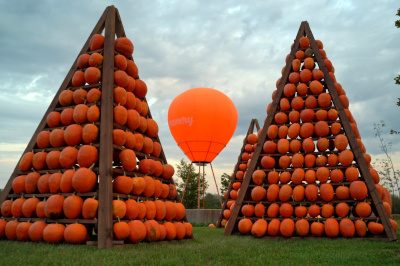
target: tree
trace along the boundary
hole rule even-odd
[[[190,175],[187,183],[185,192],[184,197],[182,203],[188,209],[197,209],[198,205],[198,189],[199,175],[196,171],[195,165],[193,164],[190,171]],[[178,178],[179,183],[177,185],[177,190],[180,197],[182,198],[183,192],[185,188],[185,184],[187,179],[191,163],[187,162],[182,158],[180,162],[176,167],[177,170],[176,175]],[[203,189],[203,176],[201,176],[200,183],[200,202],[202,207]],[[204,180],[205,193],[208,187],[208,183],[207,180]]]
[[[221,195],[224,195],[225,192],[228,191],[229,187],[229,184],[231,180],[231,176],[226,173],[223,173],[221,177],[221,186],[222,184],[221,191]]]
[[[395,169],[391,156],[391,148],[392,144],[391,142],[387,143],[381,134],[383,129],[386,125],[384,121],[379,122],[381,123],[375,123],[374,126],[375,132],[375,136],[379,138],[380,144],[380,149],[385,153],[386,158],[379,160],[375,163],[379,168],[378,172],[382,181],[382,185],[387,186],[392,195],[396,195],[396,191],[400,195],[399,179],[400,173],[399,169]]]
[[[218,195],[217,194],[207,193],[205,195],[205,209],[220,209],[221,207]]]

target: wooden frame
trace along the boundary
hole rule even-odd
[[[260,128],[260,127],[257,119],[252,119],[249,126],[247,133],[243,141],[243,144],[239,155],[238,158],[237,164],[235,165],[233,173],[231,177],[231,180],[228,187],[227,195],[222,206],[220,215],[216,227],[218,228],[222,228],[221,222],[222,222],[224,218],[223,213],[226,208],[227,210],[227,202],[231,199],[230,197],[230,193],[232,189],[232,185],[235,181],[235,177],[237,172],[238,172],[240,163],[242,160],[241,156],[245,151],[245,147],[247,143],[247,138],[250,134],[254,133],[254,127],[256,130],[256,134]]]
[[[384,227],[384,233],[388,241],[396,241],[397,237],[392,227],[389,219],[375,185],[360,147],[358,143],[338,94],[334,86],[333,81],[325,64],[323,58],[307,21],[303,21],[300,26],[289,56],[288,56],[285,68],[280,81],[278,85],[276,95],[273,100],[262,130],[259,137],[258,142],[251,161],[249,165],[234,207],[229,220],[225,229],[225,235],[232,235],[237,229],[238,222],[241,218],[239,214],[242,206],[244,202],[249,203],[248,194],[252,187],[250,184],[252,175],[260,161],[261,157],[263,144],[267,139],[267,131],[270,125],[274,123],[274,116],[279,110],[278,106],[280,101],[283,96],[283,90],[291,71],[291,64],[299,47],[300,37],[307,36],[310,42],[310,46],[314,53],[314,60],[319,66],[320,70],[324,73],[325,87],[331,96],[334,107],[338,112],[339,119],[341,122],[345,135],[348,137],[350,148],[353,152],[355,161],[361,175],[362,180],[366,183],[368,189],[368,193],[370,197],[371,205],[376,217],[366,219],[373,220],[380,219]],[[295,202],[289,202],[293,205],[299,204]]]
[[[100,248],[110,248],[116,245],[124,244],[124,241],[113,241],[113,225],[116,221],[112,214],[112,202],[114,198],[142,200],[154,200],[154,197],[148,198],[141,196],[114,193],[112,184],[113,178],[124,173],[128,176],[146,176],[138,171],[127,172],[113,162],[113,153],[123,150],[125,148],[113,144],[113,129],[117,128],[127,130],[147,136],[146,133],[132,131],[128,127],[119,125],[113,122],[114,94],[114,59],[115,53],[114,46],[115,38],[126,36],[118,10],[113,6],[108,6],[98,21],[78,55],[42,119],[23,153],[31,151],[37,152],[42,151],[60,150],[65,147],[39,149],[36,145],[37,136],[41,131],[54,129],[47,126],[46,118],[51,111],[60,111],[71,106],[60,106],[58,100],[61,92],[68,89],[75,90],[81,87],[72,87],[71,79],[77,69],[77,60],[81,54],[97,52],[103,53],[102,78],[101,83],[83,86],[82,89],[100,88],[102,93],[100,103],[93,103],[87,105],[98,105],[100,109],[100,121],[94,123],[99,129],[99,142],[92,145],[99,149],[99,161],[92,170],[98,175],[98,186],[97,191],[82,193],[59,193],[65,197],[75,194],[82,197],[97,197],[99,202],[98,219],[60,219],[52,220],[44,218],[16,218],[20,221],[36,221],[43,220],[67,224],[78,222],[97,230],[97,238],[87,241],[87,245],[96,246]],[[15,194],[12,190],[13,180],[18,176],[29,172],[22,172],[19,168],[20,158],[0,197],[0,205],[7,199],[23,196],[29,198],[34,196],[38,198],[46,198],[55,195],[50,193],[42,194],[38,193],[32,194]],[[93,35],[100,34],[104,31],[105,35],[104,48],[96,51],[90,51],[89,44]],[[140,160],[146,157],[168,164],[164,151],[161,145],[161,152],[159,157],[150,156],[143,153],[135,151],[136,157]],[[39,174],[63,172],[69,169],[55,169],[53,170],[38,170]],[[161,177],[153,177],[167,184],[175,184],[172,178],[168,180]],[[161,144],[158,134],[153,140]],[[152,118],[150,109],[145,118]],[[173,201],[180,202],[179,195]],[[96,238],[93,234],[88,231],[92,238]],[[186,215],[182,222],[187,222]],[[5,220],[17,219],[9,217]],[[193,236],[185,239],[194,239]],[[145,97],[143,101],[147,102]],[[169,199],[160,199],[165,201]]]

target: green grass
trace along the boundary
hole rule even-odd
[[[400,264],[400,242],[394,242],[389,243],[381,240],[367,239],[273,239],[257,239],[251,236],[225,236],[223,229],[200,227],[194,227],[194,234],[195,240],[177,242],[153,244],[143,243],[122,248],[100,249],[94,247],[37,243],[10,241],[0,241],[0,265],[148,265],[275,265],[279,264],[288,265],[375,265]],[[400,240],[400,232],[397,236]]]

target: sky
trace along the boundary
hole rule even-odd
[[[139,69],[140,78],[146,82],[148,89],[147,99],[153,117],[159,125],[159,137],[169,163],[175,165],[182,159],[188,160],[175,142],[169,130],[167,120],[168,108],[174,98],[186,90],[196,87],[210,87],[225,93],[234,103],[238,112],[238,125],[230,142],[212,163],[218,184],[223,173],[231,174],[237,161],[251,119],[256,118],[262,127],[275,85],[285,64],[285,59],[296,36],[301,22],[307,20],[315,38],[322,41],[327,55],[334,65],[336,78],[346,92],[350,102],[350,109],[357,122],[364,144],[374,160],[383,156],[374,129],[374,123],[387,122],[381,133],[387,143],[392,143],[391,153],[398,170],[400,166],[400,136],[390,135],[390,129],[400,131],[400,107],[395,106],[400,93],[400,86],[395,84],[394,79],[400,72],[400,30],[394,26],[397,11],[400,7],[398,1],[384,0],[378,2],[369,0],[357,1],[308,1],[267,1],[263,0],[245,1],[171,1],[136,0],[132,1],[12,1],[0,0],[0,188],[5,186],[28,143],[82,47],[107,6],[114,5],[119,11],[127,36],[135,45],[133,57]],[[206,176],[210,185],[209,192],[216,193],[210,167],[206,167]]]

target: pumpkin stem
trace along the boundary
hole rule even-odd
[[[95,231],[95,228],[93,226],[92,235],[97,235]]]
[[[89,170],[92,170],[95,165],[95,163],[93,163],[89,168]]]
[[[120,219],[118,215],[116,218],[118,219],[118,223],[120,223]]]

